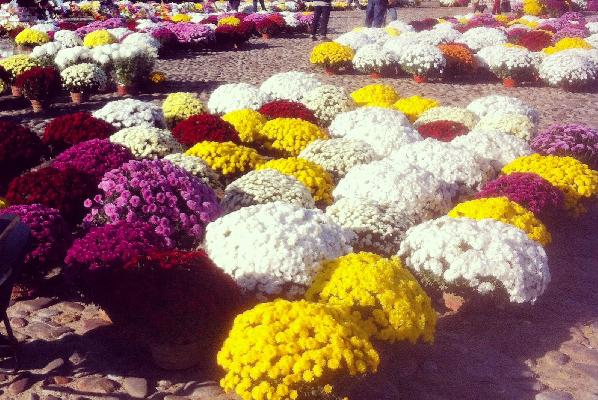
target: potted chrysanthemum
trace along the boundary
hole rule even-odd
[[[315,65],[322,66],[328,74],[334,74],[343,69],[350,67],[354,56],[355,55],[353,49],[347,46],[334,42],[325,42],[315,46],[312,51],[310,57],[310,62]]]
[[[39,112],[43,111],[52,99],[60,92],[61,86],[60,76],[57,70],[52,67],[35,67],[22,73],[16,77],[15,84],[21,91],[24,97],[30,100],[34,112]]]
[[[82,63],[67,68],[61,72],[61,74],[63,85],[70,93],[72,102],[78,104],[87,99],[89,94],[105,87],[107,82],[107,77],[104,71],[95,64],[89,63]]]

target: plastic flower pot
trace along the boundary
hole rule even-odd
[[[503,85],[506,87],[511,87],[509,88],[517,87],[517,82],[515,79],[511,78],[504,78],[503,81]]]
[[[272,36],[268,33],[262,33],[262,39],[267,40],[269,40],[271,37]]]
[[[419,83],[423,83],[427,82],[427,77],[422,75],[414,75],[414,81],[419,84]]]
[[[155,365],[162,369],[169,370],[182,370],[190,368],[198,364],[202,359],[202,355],[205,356],[206,348],[199,342],[193,342],[195,343],[182,344],[154,343],[150,344],[150,351]]]
[[[22,95],[22,91],[20,87],[13,85],[11,85],[11,90],[12,96],[17,97],[21,97]]]
[[[372,79],[379,79],[381,78],[381,74],[377,72],[373,72],[369,74]]]
[[[89,96],[87,93],[75,92],[70,92],[71,99],[73,104],[79,104],[83,102],[88,100]]]
[[[34,113],[39,113],[45,110],[45,106],[41,101],[32,99],[30,101]]]

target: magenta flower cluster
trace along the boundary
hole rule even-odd
[[[189,173],[164,160],[149,160],[137,161],[126,162],[120,167],[106,173],[98,186],[103,193],[95,196],[94,200],[86,200],[84,205],[91,209],[84,221],[93,225],[98,225],[106,223],[148,221],[154,228],[155,232],[163,238],[165,246],[170,247],[191,248],[202,240],[206,225],[218,217],[220,212],[215,193],[210,187],[202,183]]]
[[[598,130],[582,124],[556,124],[550,126],[535,136],[531,143],[532,150],[544,155],[571,156],[587,164],[593,169],[598,169]]]
[[[58,210],[39,204],[32,204],[30,205],[16,205],[0,210],[0,215],[9,214],[17,215],[20,220],[30,228],[32,240],[32,244],[29,251],[25,257],[25,265],[21,275],[20,280],[29,282],[35,279],[41,279],[52,268],[59,265],[61,263],[72,240],[70,228]]]
[[[76,30],[76,32],[79,36],[83,37],[87,34],[94,31],[99,30],[105,30],[118,28],[122,27],[126,27],[126,24],[124,20],[120,18],[110,18],[103,21],[95,21],[91,23],[81,27]]]
[[[557,43],[560,40],[567,37],[575,37],[584,38],[588,36],[588,31],[583,27],[568,26],[558,31],[554,34],[552,39],[553,43]]]
[[[183,44],[190,44],[207,47],[211,45],[215,42],[215,33],[213,29],[205,25],[189,22],[186,23],[182,22],[180,23],[168,23],[164,24],[164,27],[170,30],[176,37],[179,42]]]
[[[134,157],[128,149],[120,145],[112,143],[105,139],[93,139],[76,144],[58,155],[53,161],[51,166],[59,170],[73,169],[91,177],[95,184],[99,183],[105,173],[120,166]]]
[[[562,209],[564,201],[564,197],[562,192],[540,176],[532,173],[513,173],[508,175],[504,175],[487,183],[483,188],[475,197],[480,198],[499,197],[504,196],[521,205],[540,217],[545,217],[553,215],[554,211]]]
[[[70,272],[79,273],[98,271],[110,271],[120,268],[132,258],[148,254],[153,249],[160,248],[161,238],[154,231],[153,227],[146,223],[140,222],[129,223],[125,222],[118,223],[93,228],[83,237],[74,241],[67,253],[64,261]]]

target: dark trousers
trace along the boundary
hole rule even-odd
[[[237,13],[240,5],[241,0],[229,0],[229,5],[230,9],[236,11]]]
[[[327,30],[331,8],[331,6],[316,6],[314,10],[314,18],[311,30],[312,37],[317,34],[319,28],[320,35],[325,36],[327,35]]]
[[[253,0],[253,2],[254,12],[258,12],[258,0]],[[264,0],[259,0],[260,5],[263,11],[267,10],[266,9],[265,5]]]
[[[367,27],[374,27],[378,28],[384,26],[385,15],[388,7],[388,0],[368,0],[366,12],[366,18],[365,23]]]

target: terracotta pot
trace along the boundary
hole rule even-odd
[[[83,93],[71,92],[70,94],[72,102],[75,104],[79,104],[88,100],[88,96],[89,97],[87,93]]]
[[[425,76],[418,75],[414,75],[414,81],[419,84],[419,83],[423,83],[427,82],[427,77]]]
[[[131,94],[132,92],[132,88],[128,85],[124,85],[118,84],[117,87],[117,94],[121,96],[125,96]]]
[[[20,97],[22,96],[22,92],[21,88],[18,87],[14,85],[11,85],[11,90],[12,96],[16,97]]]
[[[325,73],[328,75],[335,75],[339,72],[337,70],[331,67],[326,67],[325,69]]]
[[[466,300],[461,296],[448,292],[443,292],[442,294],[444,305],[448,309],[450,313],[456,313],[460,311],[466,303]]]
[[[33,46],[22,45],[18,45],[17,48],[17,50],[21,53],[31,53],[33,48]]]
[[[269,40],[271,37],[271,35],[267,33],[262,33],[262,39],[267,40]]]
[[[184,344],[150,344],[150,349],[154,364],[160,368],[167,370],[181,370],[190,368],[198,364],[201,360],[206,350],[198,341],[194,343]]]
[[[509,78],[504,78],[503,81],[503,85],[506,87],[511,87],[509,88],[517,87],[517,82],[515,79]]]
[[[30,100],[32,108],[34,113],[38,113],[44,111],[45,107],[45,106],[41,101],[37,100]]]
[[[381,78],[381,74],[377,72],[373,72],[369,74],[372,79],[379,79]]]

